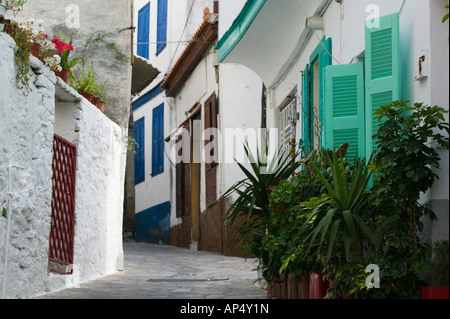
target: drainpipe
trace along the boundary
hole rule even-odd
[[[8,195],[8,199],[7,224],[6,238],[5,251],[5,259],[3,275],[4,275],[3,284],[2,299],[5,299],[6,293],[7,271],[8,260],[9,244],[9,237],[10,227],[12,212],[11,205],[11,201],[13,194],[11,190],[11,186],[12,182],[11,179],[12,173],[12,169],[15,168],[24,170],[25,168],[20,166],[14,165],[10,165],[9,167],[8,188],[7,197]]]

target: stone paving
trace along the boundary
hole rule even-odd
[[[72,288],[36,297],[35,299],[266,299],[270,298],[267,292],[254,283],[257,278],[254,260],[235,257],[228,257],[218,254],[199,251],[193,251],[172,246],[164,246],[130,242],[124,242],[124,270],[115,274]]]

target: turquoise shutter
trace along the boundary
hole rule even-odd
[[[325,39],[325,37],[320,45],[319,58],[319,70],[320,74],[319,83],[319,118],[321,125],[322,123],[321,130],[321,145],[324,145],[324,138],[323,129],[326,124],[326,118],[324,115],[324,71],[326,67],[332,64],[331,57],[332,47],[332,43],[331,38]]]
[[[134,157],[135,163],[135,184],[139,184],[145,180],[145,118],[141,118],[134,123],[134,132],[136,144],[135,147],[135,153]]]
[[[363,63],[348,64],[330,66],[325,69],[325,96],[326,102],[325,115],[326,119],[325,134],[325,147],[329,149],[334,149],[347,142],[349,143],[349,147],[346,158],[352,162],[356,155],[365,157],[365,118],[364,95],[364,67]]]
[[[303,155],[308,155],[310,151],[309,147],[310,139],[310,82],[309,65],[307,65],[303,73],[302,103],[302,141],[305,148],[308,153]]]
[[[371,137],[376,133],[379,124],[378,121],[373,119],[373,114],[374,110],[393,101],[400,99],[400,72],[399,67],[400,63],[399,44],[399,13],[380,17],[380,28],[370,28],[366,26],[365,36],[366,46],[365,60],[366,90],[366,112],[368,115],[366,119],[366,134],[367,138],[366,149],[366,155],[370,156],[371,152],[376,146],[376,142]]]

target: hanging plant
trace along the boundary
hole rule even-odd
[[[15,62],[17,66],[16,82],[16,86],[20,89],[24,89],[24,95],[28,95],[31,90],[29,83],[30,78],[29,73],[30,68],[29,65],[32,43],[32,32],[31,30],[20,25],[16,22],[12,22],[12,33],[11,35],[14,40],[16,44],[18,49],[15,55]]]

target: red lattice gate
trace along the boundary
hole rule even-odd
[[[51,229],[49,239],[49,271],[64,274],[71,274],[73,271],[72,267],[73,263],[74,232],[75,216],[75,186],[76,164],[76,146],[66,140],[55,134],[53,145],[53,161],[52,165],[53,169],[52,188],[52,204]]]

